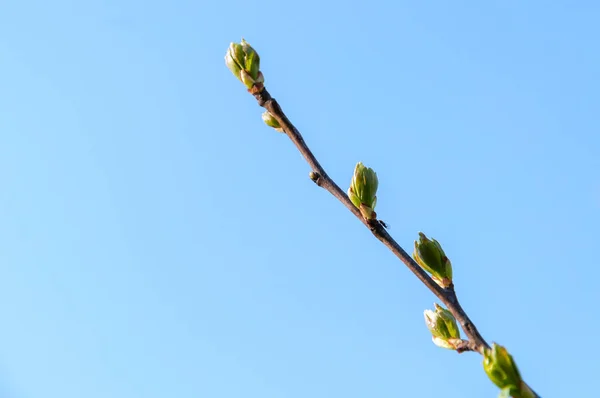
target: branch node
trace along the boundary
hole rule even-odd
[[[319,173],[314,171],[311,171],[309,174],[309,178],[314,182],[318,184],[318,181],[321,177]]]
[[[469,340],[462,340],[457,344],[456,345],[456,349],[457,353],[461,354],[461,353],[470,351],[477,352],[478,352],[477,345],[477,344]]]
[[[252,93],[254,97],[255,97],[257,101],[259,106],[264,107],[267,101],[273,100],[270,94],[266,89],[262,89],[260,92],[256,93],[257,92]]]
[[[373,218],[367,220],[367,224],[368,224],[371,231],[371,232],[375,232],[380,230],[383,226],[380,221],[375,218]],[[376,217],[376,213],[374,211],[373,213],[373,217]]]

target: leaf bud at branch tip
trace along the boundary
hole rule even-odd
[[[226,65],[229,69],[246,87],[252,94],[260,93],[264,88],[264,77],[260,69],[260,58],[257,52],[242,38],[241,43],[231,43],[226,54],[225,59]]]

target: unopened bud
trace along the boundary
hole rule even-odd
[[[432,279],[442,287],[447,288],[452,284],[452,266],[450,261],[445,254],[440,244],[434,239],[427,238],[425,234],[419,231],[419,240],[414,242],[414,248],[413,257],[418,264],[432,275]]]
[[[253,92],[259,92],[263,90],[264,77],[260,71],[260,58],[258,54],[243,38],[241,43],[231,43],[226,54],[225,59],[226,65],[230,70],[247,88]]]
[[[365,219],[371,220],[376,218],[375,208],[377,200],[378,179],[376,174],[373,169],[366,167],[360,162],[358,162],[355,168],[350,187],[348,190],[348,195],[353,204],[358,208]]]
[[[435,310],[425,310],[424,313],[425,321],[428,328],[432,335],[432,339],[435,344],[440,347],[454,350],[457,349],[457,344],[461,342],[460,335],[460,331],[457,325],[456,320],[450,311],[434,303]]]
[[[265,111],[262,115],[262,119],[265,123],[265,124],[279,132],[283,132],[283,129],[282,129],[280,124],[275,118],[269,111]]]
[[[522,398],[532,398],[536,396],[531,389],[523,382],[519,371],[512,357],[508,352],[505,347],[493,343],[491,348],[484,350],[484,357],[483,366],[486,373],[493,383],[502,390],[500,396]]]

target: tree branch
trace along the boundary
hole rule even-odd
[[[260,106],[264,108],[277,120],[284,132],[291,140],[305,159],[311,168],[310,178],[319,186],[323,188],[345,205],[372,233],[378,239],[400,259],[409,269],[447,308],[453,315],[461,326],[469,340],[463,340],[456,352],[473,351],[483,354],[483,350],[490,347],[461,306],[456,295],[453,284],[447,288],[440,287],[389,234],[380,221],[376,220],[365,220],[360,211],[350,200],[346,194],[329,176],[308,147],[300,133],[287,117],[276,100],[264,89],[259,92],[250,90]]]
[[[264,89],[259,93],[254,95],[260,105],[271,113],[279,123],[313,170],[312,178],[315,183],[330,193],[346,206],[364,225],[368,227],[375,237],[379,240],[395,254],[440,301],[449,309],[460,324],[467,336],[474,344],[475,351],[482,352],[483,348],[489,348],[488,344],[479,333],[474,325],[460,305],[453,288],[444,289],[437,284],[389,234],[383,226],[376,220],[368,221],[363,217],[359,210],[350,200],[346,194],[328,175],[308,147],[300,133],[285,115],[277,101]]]

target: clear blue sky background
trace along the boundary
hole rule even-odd
[[[259,2],[5,0],[0,3],[0,396],[14,398],[383,397],[495,397],[498,392],[482,371],[480,356],[442,350],[432,345],[421,314],[435,302],[431,293],[342,206],[308,179],[309,169],[288,139],[263,125],[256,102],[226,68],[222,59],[229,43],[244,37],[259,51],[268,89],[281,103],[331,175],[346,189],[357,160],[375,168],[380,178],[378,212],[399,242],[409,249],[419,230],[440,240],[453,262],[459,298],[486,338],[508,346],[527,380],[544,397],[593,396],[600,370],[598,340],[600,184],[599,78],[600,5],[593,1],[487,1],[377,2],[263,1]]]

